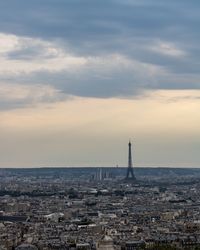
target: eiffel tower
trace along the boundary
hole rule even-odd
[[[129,140],[128,147],[128,165],[127,172],[125,180],[129,180],[133,181],[136,180],[134,173],[133,165],[132,160],[131,147],[131,143]]]

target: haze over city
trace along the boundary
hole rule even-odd
[[[133,146],[134,167],[199,167],[200,127],[200,80],[199,67],[200,55],[199,45],[200,5],[198,1],[175,0],[171,1],[157,0],[105,0],[98,1],[90,0],[42,0],[8,0],[0,2],[0,167],[34,167],[69,166],[73,167],[90,166],[104,167],[127,166],[127,143],[130,138]]]

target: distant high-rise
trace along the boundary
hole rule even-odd
[[[126,177],[126,180],[136,180],[134,173],[133,165],[132,160],[131,146],[131,142],[129,140],[128,147],[128,165]]]

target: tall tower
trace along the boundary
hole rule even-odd
[[[131,143],[129,140],[128,147],[128,165],[126,177],[126,180],[136,180],[133,169],[132,157],[131,148]]]

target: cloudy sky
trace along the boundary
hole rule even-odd
[[[200,0],[42,0],[0,0],[0,167],[80,166],[127,166],[127,144],[130,137],[133,143],[135,167],[145,166],[200,167],[199,151],[200,147],[200,18]]]

